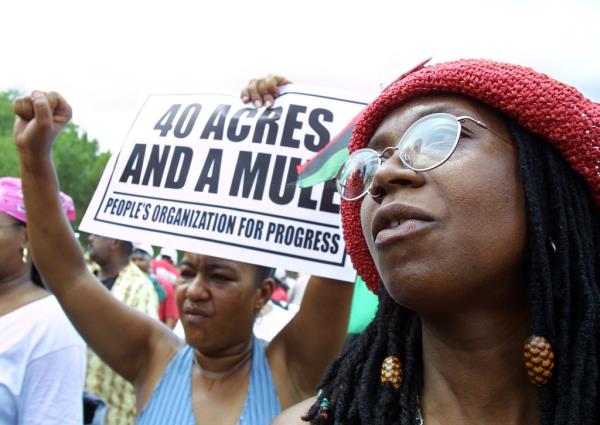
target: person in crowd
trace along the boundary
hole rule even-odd
[[[1,177],[0,182],[0,423],[7,425],[27,424],[52,425],[65,424],[80,425],[84,419],[82,405],[85,375],[86,349],[85,344],[66,317],[55,297],[45,289],[28,250],[27,216],[22,196],[20,179],[12,177]],[[72,201],[68,196],[61,193],[59,198],[69,220],[75,219],[75,209]]]
[[[169,282],[174,285],[179,275],[179,271],[177,267],[177,263],[178,257],[177,250],[167,247],[161,247],[158,258],[151,261],[151,268],[152,274],[160,278]]]
[[[271,299],[275,301],[280,302],[287,304],[288,300],[288,290],[289,288],[286,282],[286,274],[285,270],[281,269],[275,269],[273,276],[275,286],[272,294]]]
[[[159,278],[151,273],[151,265],[153,249],[151,245],[142,243],[135,243],[131,257],[131,261],[139,267],[146,275],[150,279],[158,293],[160,289],[159,302],[159,308],[158,315],[160,321],[166,324],[169,328],[173,329],[177,323],[179,318],[175,298],[174,287],[170,282],[163,278]]]
[[[151,282],[147,277],[130,259],[133,246],[131,242],[97,235],[89,235],[89,241],[90,247],[89,256],[99,267],[97,278],[106,290],[105,294],[110,296],[115,302],[122,303],[146,315],[151,319],[158,319],[158,296]],[[86,390],[106,401],[108,408],[106,415],[106,425],[117,425],[134,424],[136,416],[135,394],[134,387],[125,379],[119,375],[118,371],[102,359],[102,352],[90,347],[88,351],[86,381]],[[123,325],[122,323],[103,321],[96,318],[95,321],[105,327],[106,332],[114,336],[120,333]],[[60,262],[55,262],[58,268]],[[51,290],[56,293],[51,285]]]
[[[342,200],[341,213],[347,250],[358,272],[381,301],[374,321],[327,370],[316,397],[283,413],[275,423],[304,423],[299,416],[314,424],[560,424],[583,425],[600,423],[600,214],[600,107],[573,88],[526,67],[483,60],[462,60],[418,68],[391,85],[361,113],[349,144],[350,155],[335,178]]]
[[[176,298],[185,333],[184,342],[166,327],[120,302],[87,270],[84,258],[66,223],[58,203],[58,183],[50,156],[52,143],[71,116],[71,108],[61,96],[55,93],[34,92],[30,95],[16,99],[14,105],[16,116],[14,135],[22,167],[23,189],[28,210],[32,212],[29,222],[30,244],[42,274],[67,314],[90,346],[117,372],[134,385],[137,394],[138,424],[268,424],[280,411],[312,395],[327,364],[339,353],[344,340],[353,285],[314,276],[307,287],[300,313],[266,346],[253,336],[252,329],[255,316],[269,299],[273,290],[272,270],[246,263],[189,253],[185,255],[180,265],[181,274],[176,287]],[[52,255],[60,249],[61,257]]]
[[[143,244],[136,242],[131,242],[133,248],[130,257],[131,262],[137,266],[140,270],[144,272],[152,284],[158,297],[159,305],[166,299],[166,291],[158,281],[155,276],[150,273],[150,262],[152,259],[152,247],[149,245]]]

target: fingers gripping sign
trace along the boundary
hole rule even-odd
[[[16,145],[22,153],[40,154],[49,153],[53,142],[57,135],[72,118],[72,109],[62,96],[54,92],[33,91],[31,95],[17,98],[14,102],[13,107],[16,116],[13,130],[13,134]]]
[[[270,74],[265,77],[257,79],[250,80],[246,88],[243,89],[241,93],[241,100],[245,103],[251,102],[256,108],[263,106],[270,107],[273,105],[275,97],[277,97],[279,93],[279,86],[291,83],[292,82],[283,76],[276,74]]]

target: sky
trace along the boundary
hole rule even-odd
[[[368,99],[374,97],[381,87],[427,56],[433,56],[435,62],[463,58],[484,58],[527,65],[576,87],[589,98],[600,101],[600,2],[595,0],[547,1],[508,0],[406,1],[354,0],[252,1],[135,1],[36,0],[32,1],[5,1],[0,3],[2,54],[0,65],[0,90],[16,89],[26,93],[34,89],[59,91],[74,109],[73,122],[98,141],[103,150],[117,151],[144,100],[152,94],[220,92],[237,94],[249,79],[278,72],[298,83],[335,88]]]

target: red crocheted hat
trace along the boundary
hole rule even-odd
[[[597,205],[600,206],[600,105],[586,98],[575,89],[529,68],[484,60],[461,60],[421,68],[400,79],[383,91],[363,112],[355,126],[349,146],[349,152],[365,147],[380,123],[391,111],[410,98],[435,93],[449,93],[463,95],[476,99],[514,118],[522,127],[552,143],[568,162],[585,180]],[[358,273],[374,293],[378,290],[380,278],[363,236],[360,220],[360,202],[342,200],[341,207],[343,229],[346,248]]]

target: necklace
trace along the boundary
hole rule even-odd
[[[193,365],[198,369],[202,376],[212,380],[220,380],[234,373],[242,368],[252,357],[252,350],[249,350],[245,356],[237,363],[228,369],[223,371],[218,372],[214,372],[204,369],[199,363],[195,354],[195,352],[193,356]]]

